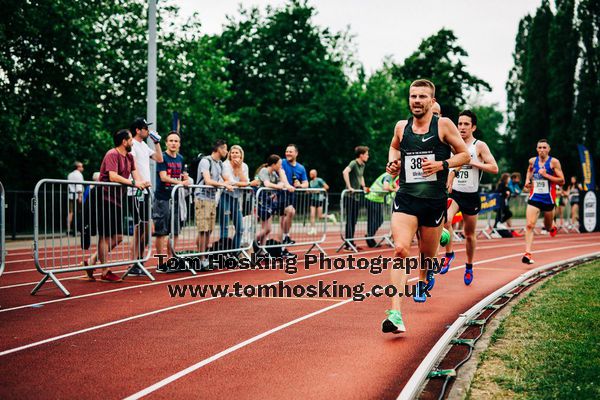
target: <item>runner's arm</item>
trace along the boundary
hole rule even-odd
[[[524,190],[529,190],[533,173],[533,163],[535,159],[534,158],[530,158],[529,162],[529,166],[527,172],[525,181],[524,186]]]
[[[457,128],[450,119],[444,117],[440,119],[440,125],[443,135],[443,140],[455,150],[455,153],[447,160],[449,168],[459,167],[470,162],[470,156],[466,145]],[[440,163],[440,168],[441,166],[441,160]]]
[[[400,159],[401,157],[400,144],[402,140],[403,134],[404,129],[408,121],[404,120],[398,122],[395,127],[393,137],[390,146],[388,154],[388,163],[386,166],[386,172],[391,175],[395,176],[399,173],[400,169]]]
[[[551,164],[552,167],[554,171],[555,176],[550,175],[545,172],[543,176],[551,182],[555,184],[562,185],[564,184],[565,180],[564,181],[564,176],[561,165],[558,159],[554,158],[553,157]]]
[[[480,156],[484,163],[471,160],[470,165],[471,165],[485,172],[492,174],[498,174],[498,168],[497,163],[488,146],[486,143],[480,141],[476,144],[478,144],[480,148]]]
[[[445,160],[448,164],[449,169],[470,163],[470,156],[467,147],[460,135],[458,130],[451,120],[444,118],[440,119],[439,126],[442,136],[443,142],[451,146],[455,153],[449,159]],[[443,161],[435,161],[425,160],[423,163],[423,176],[429,176],[443,170]]]

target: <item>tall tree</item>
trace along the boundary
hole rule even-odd
[[[527,44],[526,57],[523,80],[523,104],[516,109],[517,132],[513,149],[514,153],[514,166],[524,165],[529,157],[534,153],[537,140],[548,137],[549,133],[551,108],[548,101],[549,77],[548,69],[549,35],[550,27],[552,23],[553,15],[547,0],[543,0],[532,21],[527,37]]]
[[[342,33],[331,34],[328,30],[317,27],[312,20],[316,10],[304,1],[291,0],[280,8],[267,8],[266,16],[261,15],[258,9],[241,10],[239,20],[230,19],[218,42],[218,46],[230,61],[227,68],[234,94],[227,102],[228,113],[236,113],[239,122],[229,127],[230,131],[242,140],[249,150],[246,154],[249,165],[259,165],[269,153],[283,153],[286,144],[293,142],[299,146],[302,162],[328,171],[330,175],[324,178],[340,184],[342,167],[353,155],[352,149],[359,143],[365,132],[362,117],[356,111],[349,93],[349,80],[345,73],[348,66],[347,42],[349,38]]]
[[[506,149],[504,141],[504,135],[502,135],[500,129],[505,120],[503,114],[499,109],[497,104],[491,105],[475,105],[471,108],[477,117],[477,129],[474,135],[476,139],[479,139],[485,142],[494,156],[499,166],[500,173],[505,172],[511,166],[507,163],[506,156]],[[496,182],[497,177],[487,173],[483,174],[482,181],[484,183]]]
[[[402,65],[398,65],[394,70],[395,78],[409,82],[419,78],[431,79],[436,86],[436,97],[443,109],[443,114],[456,122],[460,109],[464,107],[467,95],[471,91],[491,90],[489,84],[468,72],[463,60],[468,54],[457,42],[457,38],[451,30],[442,29],[435,34],[423,40],[416,51],[407,58]],[[408,97],[408,89],[405,96]]]
[[[600,98],[600,3],[593,0],[580,0],[577,12],[578,16],[580,37],[582,45],[581,64],[578,76],[577,87],[576,111],[574,120],[575,132],[579,132],[583,137],[584,143],[595,157],[596,171],[600,173]],[[580,175],[581,171],[577,168],[577,174]]]
[[[84,161],[86,177],[90,178],[93,171],[99,169],[102,156],[112,146],[111,133],[119,128],[128,127],[133,118],[146,114],[147,24],[147,5],[145,0],[122,0],[95,3],[40,0],[25,2],[0,1],[0,99],[0,123],[3,127],[4,146],[0,147],[0,177],[9,189],[31,189],[40,178],[64,178],[75,160]],[[159,87],[158,98],[161,120],[153,121],[162,130],[168,126],[171,110],[180,110],[188,122],[192,149],[198,148],[208,133],[219,134],[229,119],[225,117],[223,101],[228,97],[228,81],[223,71],[226,61],[213,45],[214,40],[200,35],[200,26],[195,20],[182,25],[175,25],[178,9],[167,2],[160,2],[158,10]]]
[[[517,153],[512,150],[522,139],[519,135],[520,118],[522,118],[524,110],[523,86],[526,73],[527,62],[527,51],[529,31],[531,29],[532,17],[528,15],[520,20],[517,34],[515,42],[515,48],[513,54],[513,66],[509,72],[509,76],[506,84],[507,100],[507,135],[503,136],[505,149],[511,149],[511,151],[506,153],[507,161],[509,165],[517,166],[522,160],[517,157]]]
[[[371,167],[366,170],[366,179],[370,182],[382,173],[388,157],[388,151],[396,121],[407,118],[408,112],[408,98],[406,94],[409,86],[405,81],[397,79],[392,72],[394,65],[390,59],[386,59],[383,66],[366,79],[359,79],[353,85],[356,89],[355,95],[361,108],[360,112],[365,121],[367,134],[364,144],[371,148],[369,163]]]
[[[577,144],[582,138],[575,134],[574,127],[572,123],[574,105],[575,73],[579,50],[579,38],[574,25],[574,0],[556,0],[557,10],[552,22],[549,33],[548,74],[549,81],[548,96],[550,124],[548,138],[553,147],[552,153],[561,160],[562,168],[570,174],[575,173],[578,168],[578,155],[576,149]]]

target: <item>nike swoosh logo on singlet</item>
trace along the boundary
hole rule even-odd
[[[435,136],[431,136],[427,138],[424,138],[423,136],[422,141],[423,142],[429,141],[428,140],[433,138]]]

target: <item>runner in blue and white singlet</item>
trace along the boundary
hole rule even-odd
[[[526,246],[525,253],[522,258],[522,262],[526,264],[532,264],[534,263],[531,253],[535,226],[540,213],[542,212],[544,216],[544,224],[545,228],[553,238],[559,232],[553,221],[554,217],[555,185],[564,185],[564,177],[559,159],[549,156],[550,146],[546,139],[540,139],[537,144],[537,150],[538,156],[530,159],[524,189],[530,191],[526,214],[527,224],[525,237],[526,241]]]

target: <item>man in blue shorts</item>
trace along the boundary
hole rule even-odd
[[[556,236],[558,230],[553,222],[555,201],[556,197],[556,185],[564,185],[564,176],[559,160],[549,155],[550,149],[550,145],[546,139],[540,139],[537,144],[537,150],[538,156],[530,158],[524,189],[530,191],[526,215],[527,222],[525,238],[526,242],[526,246],[525,253],[522,258],[522,262],[526,264],[534,264],[531,252],[534,235],[533,231],[540,213],[544,214],[544,225],[546,229],[552,237]]]

